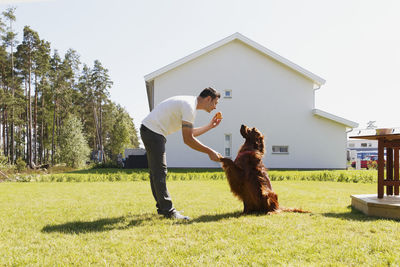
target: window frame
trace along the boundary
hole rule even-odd
[[[271,150],[273,155],[274,154],[289,154],[289,146],[287,145],[272,145]],[[274,148],[279,148],[279,151],[274,151]],[[282,148],[286,148],[286,151],[282,151]]]
[[[225,90],[224,91],[224,98],[229,98],[227,99],[232,98],[232,90],[228,89],[227,89]],[[229,92],[229,96],[226,95],[227,92]]]
[[[232,158],[232,134],[230,133],[225,133],[224,136],[224,157],[228,158]],[[227,149],[229,149],[230,155],[227,155],[226,150]],[[229,136],[229,140],[227,140],[226,136]],[[227,143],[228,142],[230,143]]]

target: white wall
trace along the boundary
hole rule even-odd
[[[313,82],[307,78],[266,56],[254,49],[236,40],[176,68],[156,78],[154,84],[155,104],[173,95],[198,95],[203,88],[211,86],[222,93],[224,89],[232,90],[232,99],[221,98],[217,109],[223,113],[224,118],[220,126],[199,137],[200,141],[223,154],[224,150],[224,133],[232,133],[232,155],[235,157],[239,148],[244,141],[239,132],[242,123],[250,127],[256,127],[266,135],[265,141],[267,150],[265,161],[266,166],[270,168],[346,168],[346,162],[345,154],[346,142],[345,127],[332,121],[314,116],[312,110],[314,101]],[[219,163],[211,162],[205,154],[194,151],[182,143],[181,131],[167,137],[167,161],[169,167],[219,167]],[[208,114],[203,111],[198,111],[195,127],[201,126],[209,122],[215,112]],[[272,145],[289,145],[289,154],[283,155],[270,154]]]

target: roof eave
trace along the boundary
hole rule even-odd
[[[326,112],[318,109],[313,109],[312,112],[315,116],[321,117],[335,122],[343,125],[349,128],[356,128],[360,125],[358,123],[342,118],[332,114]]]
[[[312,81],[319,86],[323,85],[326,81],[322,78],[277,54],[272,51],[237,32],[204,48],[192,53],[185,57],[178,60],[159,69],[144,76],[145,81],[148,82],[152,80],[166,72],[175,68],[200,56],[208,52],[224,45],[234,40],[239,40],[244,43],[270,57],[294,70]]]

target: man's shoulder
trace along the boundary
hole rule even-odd
[[[186,102],[191,102],[195,100],[196,98],[196,96],[186,95],[177,95],[179,96],[175,96],[168,99],[174,100],[178,100]]]

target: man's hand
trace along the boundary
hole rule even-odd
[[[218,126],[221,122],[222,121],[222,117],[220,118],[219,119],[216,113],[209,124],[210,128],[214,128]]]
[[[220,162],[220,158],[223,156],[221,154],[213,150],[211,150],[208,154],[210,159],[213,161]]]

